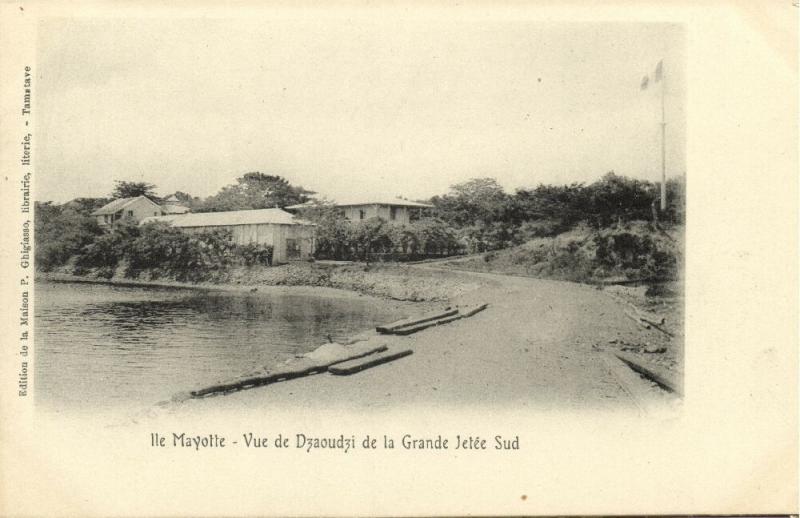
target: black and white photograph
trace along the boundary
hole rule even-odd
[[[675,407],[682,397],[683,341],[682,265],[685,217],[685,33],[680,25],[634,23],[550,24],[473,23],[445,33],[436,25],[355,24],[332,28],[301,22],[245,24],[217,21],[57,20],[43,20],[38,48],[38,174],[35,198],[37,405],[60,412],[92,411],[202,398],[191,407],[212,409],[234,403],[256,407],[334,405],[365,409],[424,403],[645,411],[654,403]]]
[[[796,296],[783,305],[766,302],[798,269],[769,284],[725,264],[767,272],[761,241],[797,223],[776,217],[796,183],[782,166],[798,162],[786,109],[757,100],[779,86],[737,87],[711,79],[769,54],[759,65],[780,72],[741,79],[797,85],[797,64],[781,48],[784,34],[738,41],[753,54],[715,55],[698,26],[728,36],[782,24],[741,7],[731,18],[653,4],[653,10],[507,3],[503,6],[365,2],[351,5],[285,4],[155,6],[91,5],[77,11],[7,4],[4,25],[25,27],[23,52],[3,69],[3,106],[14,122],[3,130],[10,238],[8,357],[2,420],[15,414],[37,431],[10,458],[63,432],[58,454],[36,468],[80,487],[63,513],[95,515],[407,515],[721,512],[733,474],[714,483],[678,481],[677,464],[706,450],[710,463],[696,468],[691,480],[706,481],[738,458],[721,453],[738,431],[702,433],[705,421],[724,428],[717,410],[737,422],[757,423],[743,436],[797,454],[785,433],[798,418],[784,403],[796,397],[796,348],[784,339],[797,308]],[[743,177],[713,161],[759,164],[763,180],[750,185],[775,193],[748,196]],[[247,472],[249,496],[226,503],[202,489],[212,478],[228,489]],[[767,483],[751,505],[784,512],[791,499]],[[647,506],[613,507],[627,473]],[[84,478],[94,469],[108,489],[118,500],[100,504]],[[744,137],[745,117],[763,117],[761,138]],[[781,464],[774,487],[791,478],[797,467]],[[27,503],[9,513],[56,512]],[[352,495],[337,486],[338,473],[349,473]],[[26,495],[53,485],[38,475]],[[771,319],[740,305],[774,309]],[[762,444],[745,451],[764,460]],[[757,152],[781,158],[756,161]]]

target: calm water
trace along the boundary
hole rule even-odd
[[[128,287],[94,284],[38,282],[36,286],[36,404],[63,407],[82,407],[95,409],[134,404],[146,405],[168,398],[175,393],[196,388],[251,371],[261,366],[277,364],[324,344],[329,333],[335,340],[403,316],[407,311],[395,303],[368,298],[316,296],[265,292],[252,294],[218,291]]]

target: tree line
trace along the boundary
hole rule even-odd
[[[507,193],[494,178],[477,178],[452,186],[449,193],[422,200],[434,206],[424,218],[407,225],[390,224],[376,218],[353,223],[348,221],[333,206],[321,204],[304,211],[301,216],[317,224],[317,253],[320,258],[367,260],[371,257],[390,260],[419,258],[497,250],[520,244],[534,238],[555,236],[581,224],[597,230],[634,221],[646,221],[666,227],[685,223],[683,178],[673,178],[667,181],[667,211],[657,211],[656,204],[660,201],[659,184],[625,177],[611,172],[592,184],[542,185],[529,189],[519,188],[513,193]]]
[[[236,179],[236,183],[225,186],[217,193],[204,199],[179,191],[173,193],[166,197],[161,197],[156,194],[156,185],[147,182],[135,181],[115,181],[115,187],[107,197],[93,198],[77,198],[71,202],[80,211],[88,214],[115,199],[145,196],[160,204],[165,203],[167,198],[174,196],[182,204],[190,208],[194,212],[215,212],[282,207],[306,202],[316,193],[299,186],[293,186],[284,177],[256,172],[249,172]]]
[[[350,223],[332,204],[319,203],[301,212],[300,216],[317,224],[316,258],[368,260],[404,260],[497,250],[519,244],[534,238],[555,236],[578,225],[585,225],[597,230],[634,221],[647,221],[660,226],[681,225],[685,221],[684,178],[673,178],[667,181],[667,211],[656,211],[659,198],[659,184],[630,178],[610,172],[591,184],[548,185],[544,184],[507,193],[494,178],[478,178],[451,186],[450,192],[421,201],[434,205],[421,218],[407,225],[396,225],[377,218]],[[64,205],[36,202],[36,257],[39,267],[46,269],[65,264],[70,257],[81,256],[84,265],[101,265],[103,254],[115,253],[118,258],[126,255],[136,263],[128,243],[136,239],[154,239],[160,243],[172,240],[183,243],[170,257],[179,257],[188,248],[215,249],[207,243],[191,243],[183,238],[180,230],[160,228],[157,235],[150,231],[133,236],[133,230],[106,233],[89,214],[112,199],[145,195],[157,202],[164,202],[155,193],[156,186],[145,182],[118,181],[108,198],[78,198]],[[204,199],[181,192],[173,194],[195,212],[206,212],[284,207],[309,201],[315,193],[300,186],[295,186],[280,176],[251,172],[238,178],[235,183]],[[241,254],[259,255],[266,252],[239,250]]]

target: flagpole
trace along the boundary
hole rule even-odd
[[[666,175],[665,152],[665,129],[666,125],[665,116],[665,89],[666,75],[663,71],[663,62],[662,60],[661,79],[661,149],[662,181],[661,183],[660,202],[660,208],[663,213],[666,209]]]

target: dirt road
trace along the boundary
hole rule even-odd
[[[475,316],[404,337],[388,336],[379,339],[388,344],[401,344],[414,350],[411,356],[348,376],[321,374],[214,397],[187,402],[186,409],[254,407],[314,407],[358,409],[384,409],[423,405],[513,406],[557,410],[594,408],[641,409],[643,399],[663,397],[660,390],[609,359],[604,347],[612,340],[635,342],[649,339],[647,333],[626,316],[621,305],[593,287],[564,282],[475,273],[468,276],[480,279],[482,287],[460,296],[454,303],[465,304],[488,302],[491,307]]]

